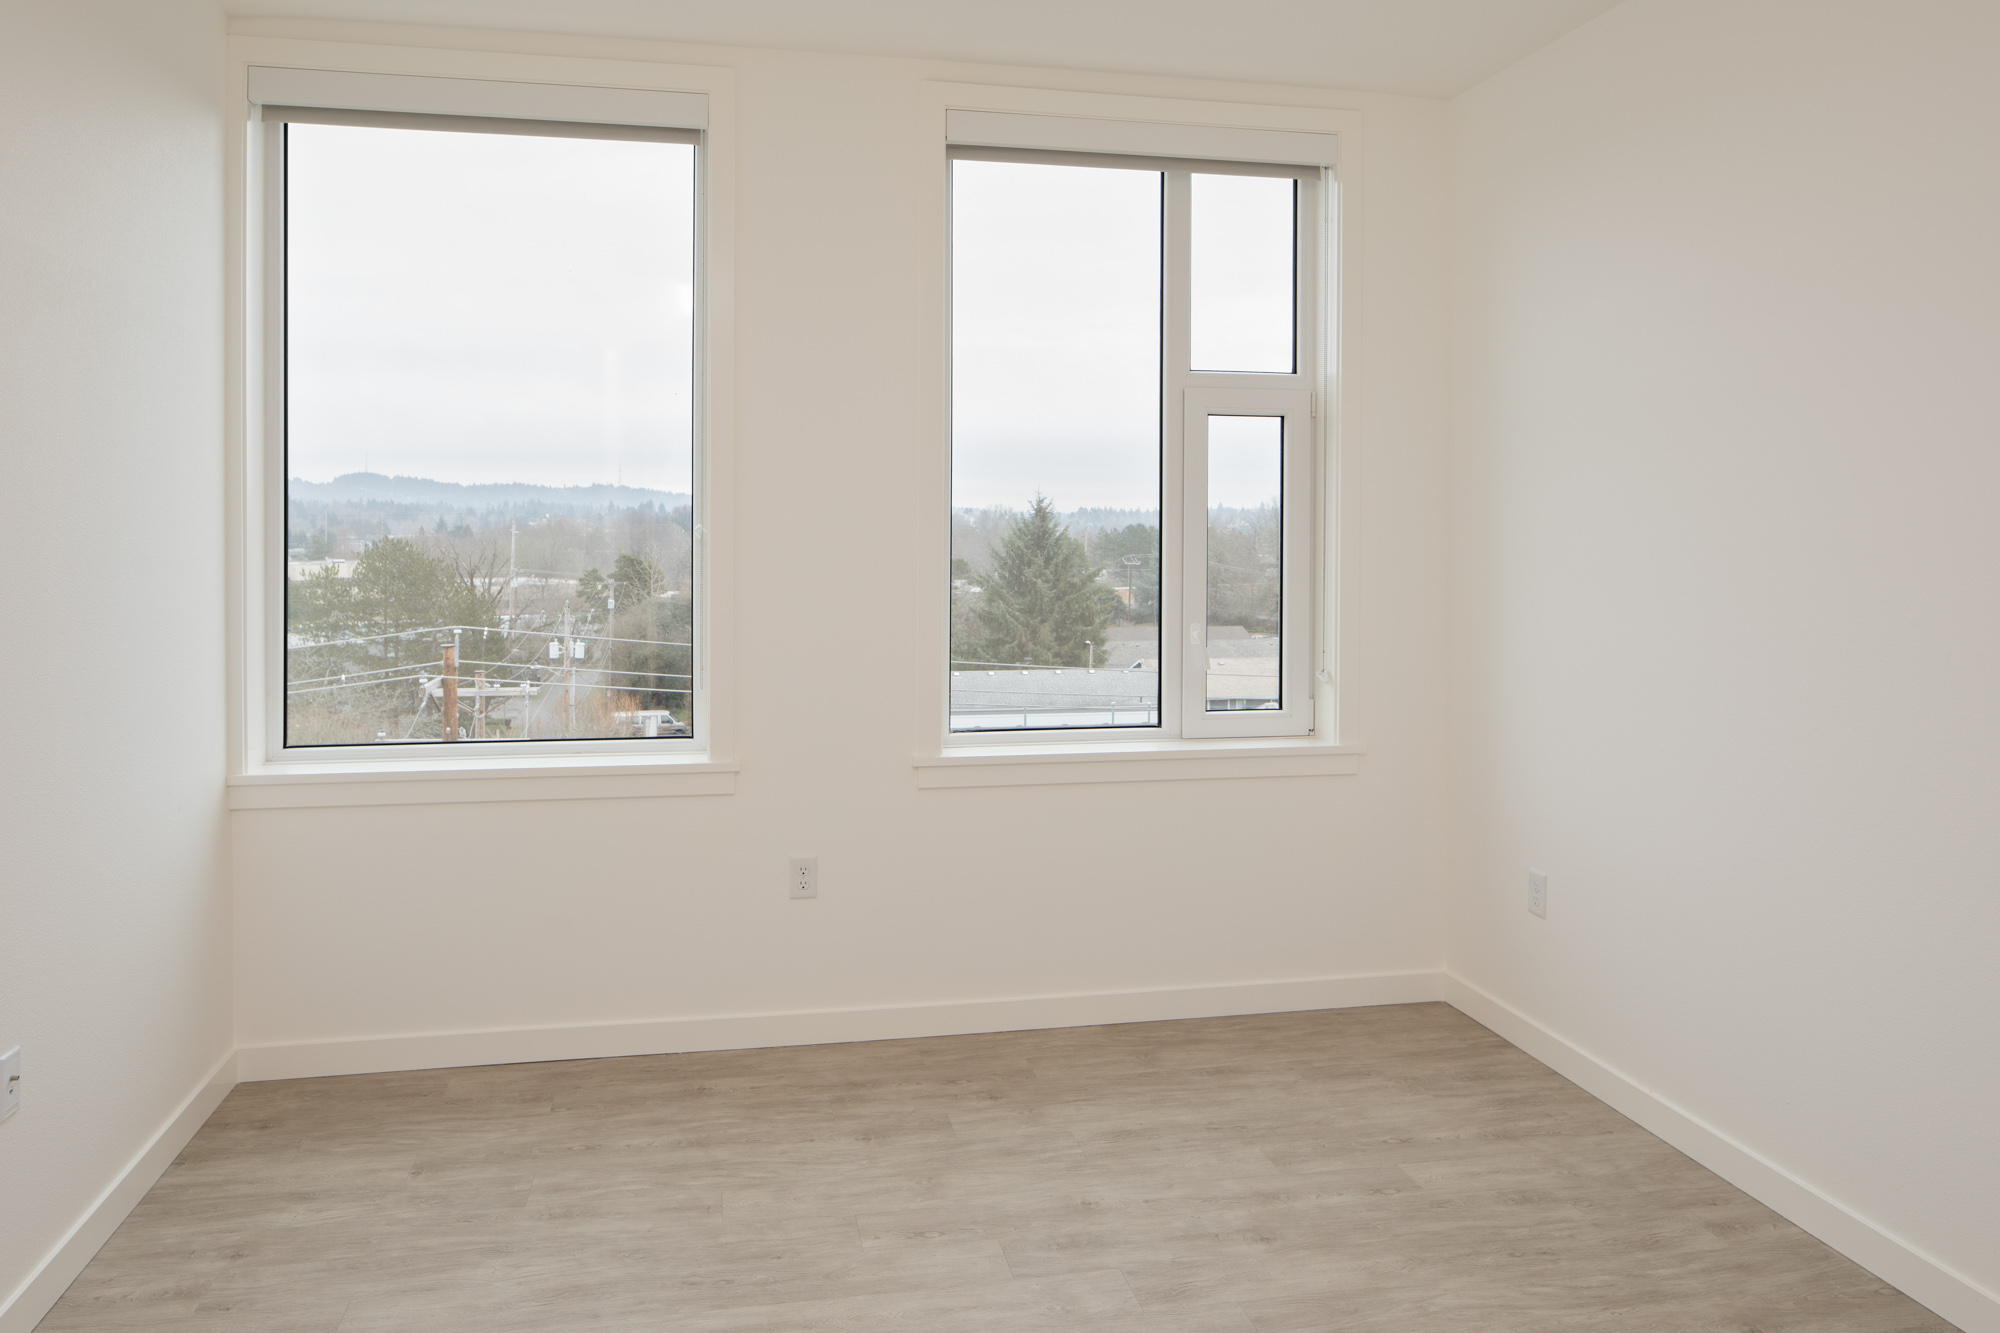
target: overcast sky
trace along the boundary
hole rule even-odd
[[[362,469],[463,483],[518,482],[562,486],[610,482],[684,492],[690,489],[693,150],[689,145],[292,124],[287,131],[288,473],[315,482]]]
[[[610,484],[690,490],[693,274],[693,150],[686,145],[294,124],[287,129],[288,475],[317,482],[361,469],[462,483]],[[1087,507],[1153,510],[1159,503],[1160,174],[1140,171],[958,161],[954,168],[953,504],[1025,508],[1039,490],[1064,511]],[[1196,356],[1230,363],[1208,369],[1290,369],[1291,181],[1207,175],[1196,179],[1194,302]],[[1211,503],[1249,506],[1275,498],[1276,435],[1238,432],[1243,444],[1215,451]]]

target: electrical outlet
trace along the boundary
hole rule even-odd
[[[1547,913],[1548,875],[1543,871],[1531,868],[1528,873],[1528,910],[1534,915],[1545,920]]]
[[[4,1121],[19,1109],[21,1088],[21,1049],[17,1046],[0,1055],[0,1086],[4,1086],[4,1091],[0,1091],[0,1121]]]
[[[817,857],[795,857],[790,860],[789,895],[792,900],[817,898]]]

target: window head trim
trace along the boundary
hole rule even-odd
[[[251,65],[246,73],[249,101],[261,107],[315,108],[691,129],[708,128],[708,94],[556,82],[509,81]]]
[[[983,145],[952,143],[947,146],[947,159],[1119,169],[1154,173],[1181,172],[1210,175],[1230,175],[1319,181],[1323,170],[1322,166],[1172,156],[998,147]]]
[[[1218,125],[950,109],[946,116],[946,142],[998,148],[1065,151],[1247,163],[1303,164],[1331,168],[1339,163],[1339,136],[1325,133]]]
[[[432,131],[623,141],[680,143],[700,146],[703,136],[701,130],[659,126],[430,113],[270,105],[263,106],[261,120],[267,123],[308,124],[373,128],[399,128]]]

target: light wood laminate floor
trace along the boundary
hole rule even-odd
[[[706,1333],[908,1330],[912,1333],[1292,1333],[1298,1331],[1726,1330],[1735,1333],[1914,1333],[1951,1327],[1454,1010],[1435,1004],[845,1045],[474,1068],[239,1085],[40,1326],[44,1333],[126,1330],[283,1333],[636,1330]]]

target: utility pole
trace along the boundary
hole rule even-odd
[[[609,644],[615,612],[616,601],[615,596],[616,583],[607,583],[607,605],[604,636],[605,647],[601,651],[600,662],[608,662],[610,650]],[[600,691],[599,698],[610,703],[609,682],[605,682],[607,687]]]
[[[486,678],[484,670],[475,670],[475,706],[474,739],[485,739],[486,702]]]
[[[572,635],[572,616],[566,601],[563,622],[563,648],[566,676],[566,702],[567,724],[566,736],[573,736],[575,729],[575,655],[576,642]]]
[[[441,707],[442,717],[442,739],[448,743],[459,740],[457,714],[458,703],[457,660],[457,647],[455,643],[442,646],[443,670]]]
[[[516,544],[518,533],[518,522],[510,519],[510,549],[508,590],[509,598],[508,626],[510,633],[517,632],[516,563]]]

